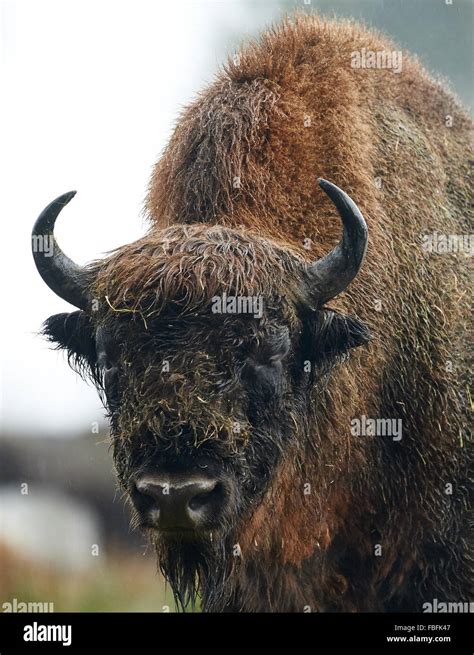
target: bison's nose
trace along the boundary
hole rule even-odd
[[[163,531],[186,530],[194,530],[207,526],[218,515],[223,501],[223,489],[218,480],[204,477],[160,476],[151,476],[138,479],[135,484],[135,491],[131,496],[138,510],[147,516],[148,521],[155,527]]]

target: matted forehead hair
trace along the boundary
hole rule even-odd
[[[261,295],[267,298],[284,298],[289,302],[302,301],[303,290],[301,282],[302,270],[306,264],[297,252],[254,234],[226,227],[197,224],[193,225],[176,225],[160,231],[154,231],[141,239],[111,252],[108,257],[90,265],[90,271],[94,279],[93,290],[96,298],[104,301],[114,311],[137,311],[145,315],[158,314],[171,304],[184,313],[208,307],[215,296],[223,294],[238,296],[254,296]]]

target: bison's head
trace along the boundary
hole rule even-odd
[[[254,234],[217,225],[179,225],[156,231],[83,269],[66,257],[53,238],[56,216],[75,194],[66,194],[49,205],[40,216],[33,231],[34,257],[41,276],[54,292],[80,309],[74,313],[54,315],[45,322],[44,332],[51,341],[67,351],[71,362],[95,382],[110,416],[116,466],[121,485],[132,501],[137,523],[150,531],[156,544],[161,565],[181,603],[194,595],[196,578],[221,577],[223,582],[232,567],[232,552],[246,523],[259,506],[287,452],[296,457],[312,434],[308,424],[318,399],[313,390],[322,384],[332,366],[352,348],[368,341],[367,328],[357,320],[323,308],[326,302],[345,289],[358,272],[366,250],[367,230],[363,217],[351,199],[334,185],[321,179],[320,184],[337,207],[343,223],[343,239],[325,258],[310,264],[286,246]],[[214,595],[222,593],[225,585],[213,584]]]

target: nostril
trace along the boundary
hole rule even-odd
[[[148,515],[149,512],[159,509],[157,497],[144,487],[138,484],[134,484],[130,493],[131,499],[136,509],[140,512]]]
[[[147,481],[138,481],[135,485],[135,493],[139,495],[142,500],[149,503],[153,503],[157,501],[164,491],[164,487],[160,485],[154,484]]]
[[[148,501],[152,501],[156,500],[157,494],[156,492],[149,489],[143,489],[137,488],[138,493]]]
[[[189,508],[194,511],[198,511],[204,508],[205,506],[218,503],[222,497],[223,493],[223,488],[221,484],[215,482],[213,488],[194,494],[191,498],[188,503]]]
[[[190,500],[188,504],[190,508],[195,511],[201,509],[208,502],[210,495],[211,497],[212,491],[207,493],[199,494],[195,496]]]

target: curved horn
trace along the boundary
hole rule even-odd
[[[58,197],[44,209],[35,223],[32,233],[32,253],[39,273],[46,284],[60,297],[80,309],[85,309],[89,306],[90,297],[86,290],[84,269],[77,265],[64,254],[58,245],[54,235],[54,227],[56,219],[60,212],[70,201],[76,195],[74,190]]]
[[[333,298],[347,288],[360,269],[366,253],[368,241],[368,231],[366,223],[359,209],[349,196],[334,184],[321,178],[317,178],[321,187],[335,205],[343,223],[343,236],[341,241],[329,254],[310,265],[307,270],[307,283],[312,297],[321,305]]]

